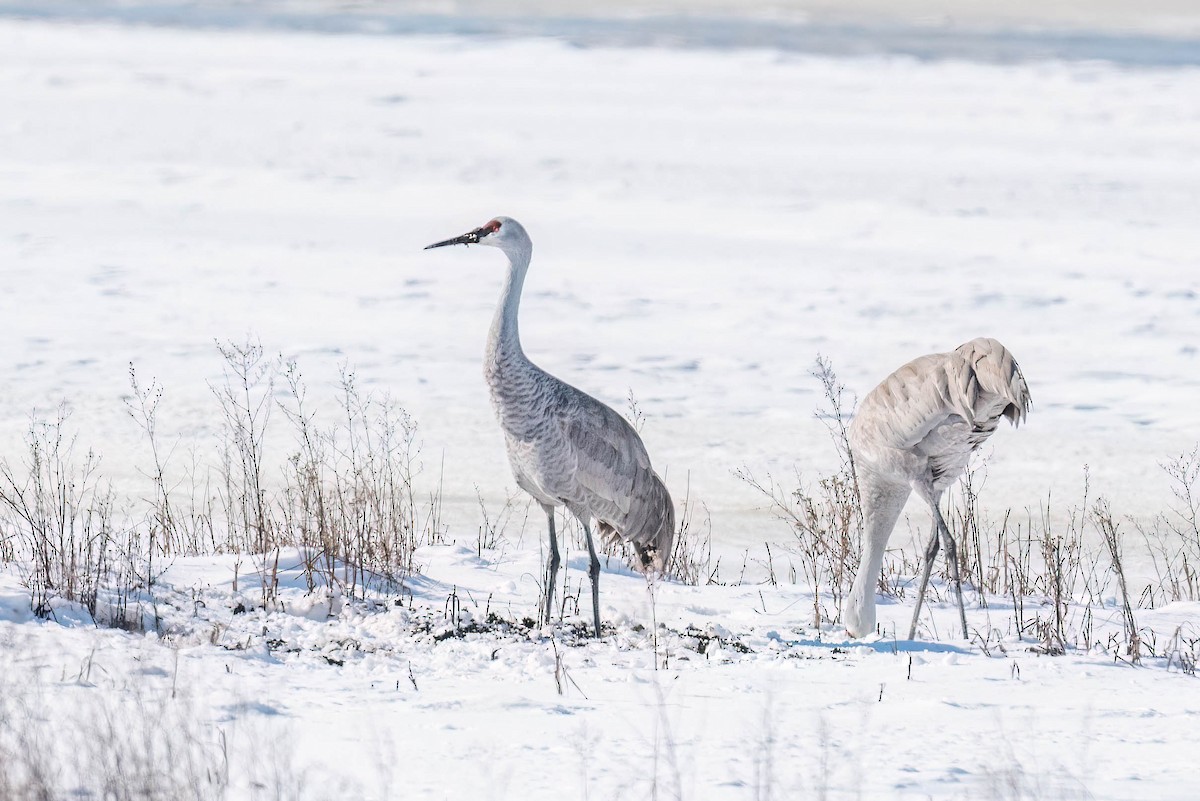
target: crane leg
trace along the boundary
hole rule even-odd
[[[547,567],[547,573],[544,618],[546,624],[551,623],[553,611],[553,602],[557,573],[560,566],[561,560],[556,537],[554,511],[554,507],[544,507],[548,517],[549,539],[549,561]]]
[[[587,523],[583,523],[590,559],[589,570],[592,592],[592,602],[594,621],[594,631],[597,638],[601,637],[598,582],[600,571],[600,563],[594,545],[590,527]]]
[[[934,510],[935,519],[943,539],[946,552],[946,558],[950,566],[951,575],[955,590],[964,640],[970,640],[965,614],[959,564],[957,558],[957,551],[956,544],[938,508],[935,505]]]
[[[940,531],[936,517],[933,526],[932,536],[925,554],[925,560],[919,585],[915,607],[909,634],[909,640],[914,640],[916,636],[916,631],[924,596],[930,578],[932,567],[940,548]]]

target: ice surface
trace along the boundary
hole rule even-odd
[[[578,50],[549,41],[353,37],[162,30],[1,22],[0,194],[7,336],[0,345],[2,440],[6,452],[15,450],[31,410],[70,401],[83,444],[103,452],[106,473],[134,481],[144,445],[123,406],[129,364],[166,387],[160,424],[208,460],[219,415],[209,386],[222,370],[212,341],[252,337],[298,362],[331,413],[338,363],[350,363],[365,386],[389,390],[419,421],[428,475],[441,471],[451,524],[475,530],[474,485],[493,500],[511,483],[480,374],[480,357],[503,267],[495,251],[421,251],[500,212],[523,220],[536,243],[521,319],[526,349],[543,367],[620,408],[632,390],[648,417],[644,438],[673,492],[706,502],[719,541],[763,541],[758,500],[729,475],[732,468],[813,474],[835,458],[816,410],[820,385],[808,374],[818,352],[831,359],[844,383],[860,394],[906,360],[983,334],[1000,338],[1021,360],[1036,403],[1027,428],[994,437],[985,505],[1019,509],[1079,495],[1084,464],[1121,515],[1159,511],[1167,492],[1157,464],[1197,442],[1200,282],[1191,260],[1200,243],[1195,214],[1200,176],[1200,72],[1049,63],[1004,66],[891,59],[829,60],[758,51]]]
[[[1108,59],[1127,64],[1172,66],[1200,64],[1200,10],[1189,0],[1063,0],[1052,3],[1012,0],[1001,3],[980,3],[967,0],[771,0],[749,3],[732,0],[623,0],[563,3],[552,0],[395,0],[351,3],[333,0],[0,0],[0,14],[39,19],[102,20],[139,24],[228,29],[313,31],[381,35],[551,36],[579,46],[658,46],[726,49],[764,47],[785,51],[844,56],[892,54],[922,58],[1009,62],[1033,59]]]

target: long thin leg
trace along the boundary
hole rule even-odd
[[[940,544],[939,535],[939,526],[935,518],[931,539],[927,548],[913,616],[908,639],[913,641],[916,637],[916,631],[924,596],[930,577],[933,564],[939,551]]]
[[[549,562],[547,568],[546,593],[544,616],[544,622],[548,624],[552,621],[553,602],[557,573],[559,569],[561,560],[556,537],[554,507],[543,507],[547,514],[549,530]]]
[[[590,559],[589,572],[592,588],[592,603],[593,609],[595,635],[598,639],[601,635],[599,605],[598,580],[600,572],[600,563],[594,545],[590,527],[587,523],[583,522]]]
[[[951,568],[951,576],[953,581],[960,617],[964,640],[969,640],[969,636],[963,599],[959,564],[957,558],[957,551],[956,544],[938,508],[934,506],[934,515],[945,545],[946,556]]]

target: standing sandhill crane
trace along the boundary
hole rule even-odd
[[[863,552],[856,577],[843,609],[844,624],[853,636],[863,636],[874,630],[876,619],[874,588],[880,574],[885,547],[911,490],[915,490],[930,508],[933,520],[933,533],[927,550],[908,639],[914,639],[922,602],[940,542],[945,548],[956,592],[964,639],[968,638],[956,546],[939,509],[940,495],[964,473],[971,454],[991,436],[1003,416],[1017,426],[1031,408],[1030,394],[1020,368],[1011,353],[995,339],[977,338],[950,352],[921,356],[891,374],[865,397],[850,426],[849,439],[857,470],[864,525]]]
[[[616,539],[634,546],[644,570],[662,572],[671,553],[675,527],[673,502],[662,480],[654,471],[640,436],[620,414],[596,399],[538,368],[524,353],[519,338],[518,311],[523,283],[531,260],[532,242],[524,228],[512,218],[497,217],[479,228],[455,238],[429,245],[426,249],[459,244],[489,245],[500,248],[509,259],[507,278],[489,334],[483,370],[505,439],[509,461],[518,485],[539,503],[548,517],[550,549],[545,603],[545,621],[549,624],[560,557],[556,539],[554,509],[563,504],[583,525],[589,552],[595,634],[600,637],[598,582],[600,567],[589,523],[594,519],[605,542]]]

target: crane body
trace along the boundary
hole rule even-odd
[[[509,259],[509,268],[485,349],[484,374],[505,441],[508,459],[518,486],[534,498],[548,517],[549,550],[543,619],[551,621],[555,582],[561,561],[555,529],[555,509],[562,505],[582,524],[588,548],[595,636],[600,636],[598,583],[600,567],[592,532],[593,522],[604,540],[618,540],[632,546],[644,571],[664,572],[675,534],[674,504],[664,483],[653,469],[642,440],[631,424],[611,407],[542,370],[525,355],[520,341],[518,315],[522,288],[532,253],[532,242],[522,226],[511,218],[498,217],[476,230],[428,248],[457,244],[481,244],[499,247]]]
[[[849,439],[856,466],[863,517],[863,552],[854,582],[843,608],[843,621],[853,636],[863,636],[874,630],[876,621],[874,592],[888,541],[910,493],[915,491],[930,508],[934,531],[926,551],[909,638],[913,639],[934,559],[944,546],[955,589],[964,639],[968,636],[956,545],[939,509],[942,493],[964,473],[971,455],[994,433],[1002,417],[1016,425],[1023,421],[1032,404],[1028,387],[1014,356],[995,339],[977,338],[950,352],[920,356],[892,373],[864,398],[849,428]]]

